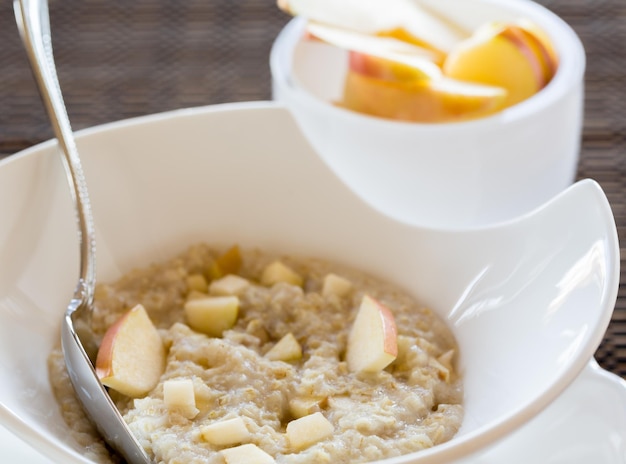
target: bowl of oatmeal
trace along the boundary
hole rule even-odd
[[[502,222],[531,211],[574,182],[579,154],[583,113],[585,53],[580,39],[567,23],[543,6],[527,0],[393,0],[393,4],[349,1],[340,3],[358,11],[349,14],[327,2],[283,0],[284,8],[295,16],[277,37],[270,56],[274,99],[290,108],[307,138],[334,172],[361,197],[377,208],[413,224],[450,228],[462,228]],[[538,59],[534,52],[541,41],[544,45]],[[414,44],[430,42],[426,50]],[[552,56],[551,64],[546,64],[545,56]]]
[[[99,337],[103,360],[96,366],[127,422],[149,454],[158,462],[253,462],[342,462],[429,463],[470,457],[523,425],[553,402],[584,369],[604,335],[615,301],[619,275],[619,249],[611,209],[600,187],[591,180],[581,181],[527,215],[496,226],[464,230],[442,230],[403,223],[369,206],[338,179],[310,146],[288,110],[276,104],[259,102],[191,109],[119,122],[77,133],[91,194],[97,232],[99,284],[93,326]],[[75,284],[79,259],[74,218],[61,163],[51,140],[0,162],[0,259],[4,263],[0,276],[0,368],[4,386],[0,394],[0,422],[53,461],[71,463],[117,462],[94,433],[68,385],[58,350],[60,321]],[[145,373],[127,378],[107,370],[107,333],[125,320],[157,336],[156,351],[141,343],[141,358],[125,349],[117,352],[121,363],[157,372],[153,383]],[[199,317],[208,307],[218,308],[213,316]]]

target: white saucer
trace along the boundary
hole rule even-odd
[[[462,464],[525,464],[532,462],[547,464],[626,464],[626,381],[600,368],[593,360],[573,384],[547,409],[519,431],[499,443],[478,457],[462,461]],[[0,447],[3,451],[2,462],[26,464],[48,464],[51,462],[0,425]]]
[[[626,381],[604,370],[593,360],[565,392],[544,411],[520,430],[500,442],[478,457],[462,461],[462,464],[525,464],[530,463],[553,464],[626,464]]]

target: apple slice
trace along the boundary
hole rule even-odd
[[[410,82],[423,81],[423,85],[430,81],[442,78],[443,75],[440,68],[436,67],[436,71],[426,76],[424,72],[406,61],[401,62],[388,58],[366,54],[356,51],[349,52],[349,63],[348,67],[350,72],[355,72],[368,77],[393,82]]]
[[[334,431],[334,427],[320,411],[289,422],[286,428],[286,436],[292,449],[297,450],[301,450],[310,446],[332,435]]]
[[[367,34],[396,35],[413,43],[421,45],[444,54],[451,50],[460,41],[469,34],[448,20],[432,14],[420,6],[418,2],[407,0],[387,0],[383,2],[376,0],[278,0],[278,6],[283,10],[293,15],[298,15],[317,22],[339,27]]]
[[[338,297],[344,297],[348,295],[352,290],[353,286],[349,280],[345,278],[332,273],[325,276],[322,287],[322,296],[328,297],[332,295],[336,295]]]
[[[507,101],[507,92],[504,88],[469,83],[447,78],[424,80],[407,81],[374,78],[359,72],[348,71],[345,82],[343,100],[339,103],[342,107],[368,115],[400,121],[427,123],[451,122],[469,120],[490,115],[504,108]],[[373,57],[363,58],[371,61]],[[369,68],[376,66],[370,63]]]
[[[204,440],[213,445],[231,445],[245,442],[250,439],[251,435],[242,417],[236,417],[234,418],[218,421],[206,426],[201,429],[201,434]]]
[[[415,79],[435,79],[441,76],[441,70],[434,62],[439,58],[432,51],[394,38],[374,36],[317,23],[309,23],[306,30],[314,37],[325,42],[343,49],[390,60],[403,65],[411,70],[411,77]]]
[[[184,310],[188,324],[192,329],[214,337],[220,337],[224,330],[232,328],[235,324],[237,319],[239,308],[239,298],[236,296],[206,296],[208,297],[189,300],[184,304]]]
[[[547,85],[557,69],[550,52],[539,38],[530,31],[514,24],[489,23],[478,29],[472,37],[460,43],[447,57],[443,65],[444,74],[454,79],[505,88],[508,92],[506,107],[511,106],[530,97]]]
[[[244,278],[233,274],[229,274],[221,278],[213,281],[209,286],[209,292],[213,295],[225,296],[232,295],[238,295],[250,285],[250,282]]]
[[[540,50],[538,52],[542,57],[551,73],[551,78],[556,73],[559,62],[559,57],[552,40],[546,32],[535,23],[525,18],[521,18],[516,21],[516,24],[525,32],[533,36],[534,40],[538,41]]]
[[[301,276],[292,269],[284,264],[280,261],[275,261],[270,264],[263,270],[260,281],[264,286],[272,286],[277,283],[282,282],[301,287],[303,284],[303,280]]]
[[[284,361],[286,362],[298,360],[302,358],[302,351],[301,346],[291,332],[290,332],[284,336],[263,356],[268,359],[274,361]]]
[[[193,419],[199,412],[196,406],[194,387],[192,379],[168,379],[163,384],[163,396],[164,402],[168,409],[175,410],[188,419]]]
[[[254,444],[245,444],[221,450],[220,452],[227,464],[272,464],[276,462],[271,456]]]
[[[397,331],[394,316],[388,308],[366,294],[363,298],[348,338],[346,354],[346,360],[350,371],[358,373],[365,372],[374,373],[382,370],[395,360],[398,354]]]
[[[136,305],[106,331],[98,351],[96,363],[96,373],[103,384],[125,395],[135,398],[145,395],[156,386],[165,368],[165,350],[160,335],[150,319],[142,305]]]
[[[191,290],[186,296],[186,301],[188,301],[206,298],[209,296],[207,293],[198,291],[196,290]]]

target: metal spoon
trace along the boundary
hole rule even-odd
[[[151,462],[146,453],[134,437],[97,376],[87,352],[92,352],[95,345],[89,326],[95,285],[95,232],[86,183],[77,149],[57,77],[51,44],[50,25],[47,0],[14,0],[14,8],[17,24],[56,137],[62,150],[64,165],[77,214],[80,249],[80,266],[78,283],[62,323],[62,345],[66,366],[74,389],[85,410],[107,443],[118,452],[131,464],[147,464]]]

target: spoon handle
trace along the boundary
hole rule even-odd
[[[88,192],[80,159],[62,95],[55,67],[52,48],[47,0],[14,0],[14,7],[17,25],[28,55],[30,63],[52,126],[63,155],[63,159],[72,197],[76,207],[80,250],[79,282],[76,289],[75,297],[81,301],[83,307],[90,308],[93,298],[95,283],[95,232]]]
[[[17,25],[53,129],[62,151],[64,165],[77,216],[80,250],[80,261],[79,278],[74,296],[67,308],[61,327],[61,341],[68,374],[76,393],[86,412],[106,442],[123,456],[129,464],[149,464],[150,460],[145,451],[135,438],[98,378],[88,352],[94,352],[95,343],[88,320],[91,314],[95,284],[95,232],[87,188],[80,160],[59,84],[53,58],[47,0],[14,0],[14,8]]]

